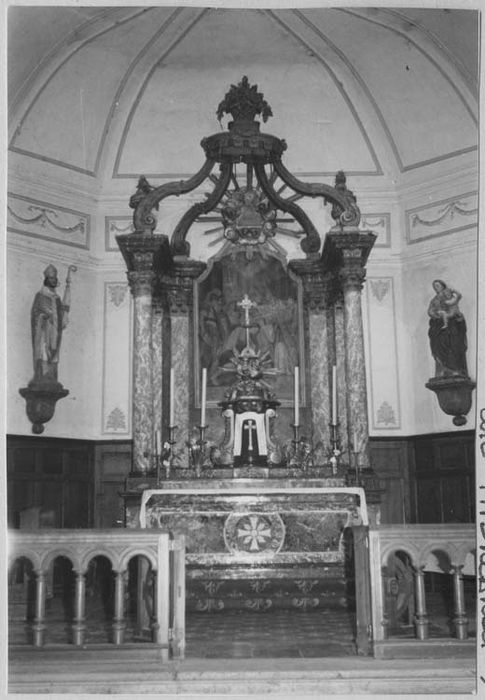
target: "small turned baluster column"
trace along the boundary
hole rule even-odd
[[[35,609],[35,613],[33,625],[33,643],[35,647],[39,647],[43,646],[46,627],[45,620],[45,608],[47,588],[46,583],[46,572],[40,570],[36,572],[36,586]]]
[[[415,626],[417,639],[422,640],[428,639],[429,635],[429,621],[426,607],[426,603],[424,579],[424,572],[422,567],[420,567],[415,569],[414,573],[415,577],[415,595],[416,599],[415,614]]]
[[[84,572],[76,572],[75,589],[75,597],[74,618],[72,626],[73,638],[73,644],[81,647],[84,641],[85,625],[85,607],[86,581]]]
[[[466,615],[465,605],[464,588],[462,573],[463,566],[453,566],[452,569],[454,601],[454,616],[453,621],[455,628],[455,635],[458,640],[465,640],[468,636],[468,619]]]
[[[117,572],[115,574],[115,587],[114,594],[115,598],[114,603],[114,615],[112,628],[113,632],[113,642],[115,645],[119,645],[123,644],[124,638],[124,634],[126,626],[124,610],[125,578],[125,571]]]

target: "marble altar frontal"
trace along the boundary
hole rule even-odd
[[[137,516],[142,527],[168,530],[186,536],[187,608],[199,610],[237,608],[268,610],[277,607],[317,607],[330,604],[343,605],[345,600],[344,568],[346,555],[344,530],[351,524],[367,524],[367,510],[363,488],[322,485],[324,480],[294,480],[292,484],[271,480],[233,480],[172,482],[160,489],[144,490],[140,506],[130,514],[131,524],[135,526]]]

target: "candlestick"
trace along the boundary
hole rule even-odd
[[[204,367],[202,370],[202,382],[201,405],[201,426],[205,426],[206,412],[206,398],[207,376],[207,369]]]
[[[170,394],[169,398],[170,402],[169,417],[169,427],[172,427],[174,424],[174,370],[172,367],[170,370],[170,389],[169,387]]]
[[[164,461],[166,469],[166,478],[169,479],[170,477],[173,459],[174,459],[174,445],[177,443],[174,437],[176,428],[178,426],[174,425],[169,426],[168,454]]]
[[[331,424],[335,426],[338,424],[338,420],[337,397],[337,387],[336,366],[334,365],[332,369],[332,401],[331,412],[332,410],[331,417]]]
[[[294,424],[297,428],[299,425],[299,368],[297,365],[294,370]]]

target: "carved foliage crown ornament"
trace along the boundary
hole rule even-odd
[[[267,121],[269,116],[273,116],[271,108],[264,98],[263,94],[257,91],[257,85],[250,86],[247,76],[244,76],[238,85],[231,85],[230,90],[226,93],[225,97],[220,103],[217,110],[217,117],[220,122],[223,115],[229,113],[236,122],[247,121],[253,122],[256,115],[262,114],[263,123]]]
[[[157,223],[156,213],[162,200],[170,196],[178,196],[193,191],[207,181],[213,190],[204,199],[192,205],[183,215],[174,229],[170,242],[170,255],[178,258],[190,256],[190,246],[187,240],[188,231],[194,222],[203,221],[203,217],[214,211],[218,212],[230,243],[250,243],[254,236],[264,243],[275,231],[273,220],[277,211],[289,214],[301,227],[303,235],[300,244],[303,251],[309,258],[317,256],[321,247],[321,239],[313,223],[296,201],[302,197],[321,197],[325,204],[330,203],[335,224],[333,230],[344,232],[357,229],[360,221],[360,213],[354,194],[347,188],[345,174],[341,171],[336,175],[335,186],[302,182],[288,171],[281,160],[287,146],[285,140],[260,131],[259,115],[264,123],[272,114],[272,109],[256,85],[251,85],[245,75],[238,84],[233,84],[218,106],[216,114],[220,122],[226,113],[233,117],[226,130],[207,137],[200,142],[207,158],[200,170],[187,180],[167,183],[157,187],[151,185],[144,176],[140,177],[136,191],[130,199],[130,207],[134,209],[133,220],[134,235],[150,236],[154,233]],[[236,164],[246,164],[246,185],[242,192],[229,194],[229,189],[236,179]],[[230,216],[235,212],[227,212],[231,204],[236,204],[237,227],[231,226]],[[117,239],[123,252],[124,237],[120,235]],[[257,222],[247,220],[248,215],[259,217]],[[283,196],[288,188],[292,191],[289,196]]]

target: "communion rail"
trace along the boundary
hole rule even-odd
[[[474,654],[475,640],[469,638],[470,623],[476,620],[468,618],[465,600],[464,576],[474,577],[476,570],[476,553],[475,526],[470,524],[403,525],[353,526],[357,623],[357,645],[360,653],[371,653],[378,658],[456,655]],[[428,609],[425,577],[427,573],[440,574],[451,590],[452,608],[449,624],[437,628]],[[401,631],[396,624],[397,612],[401,618]],[[407,616],[407,624],[402,621]]]
[[[167,532],[129,529],[91,530],[50,529],[46,531],[10,531],[8,539],[9,573],[15,563],[22,559],[28,560],[32,566],[35,584],[31,625],[33,646],[42,648],[45,644],[45,635],[49,621],[46,615],[46,602],[49,576],[56,559],[62,557],[70,561],[75,579],[75,583],[71,629],[72,646],[85,647],[86,613],[86,579],[90,563],[97,557],[104,557],[110,561],[114,578],[114,603],[111,627],[111,641],[116,648],[125,643],[126,618],[126,589],[129,563],[137,556],[145,562],[145,570],[151,566],[152,577],[150,626],[152,643],[161,649],[162,660],[168,660],[170,654],[181,659],[184,655],[185,637],[185,546],[183,537],[173,537]],[[138,605],[142,599],[141,591],[138,597]]]

